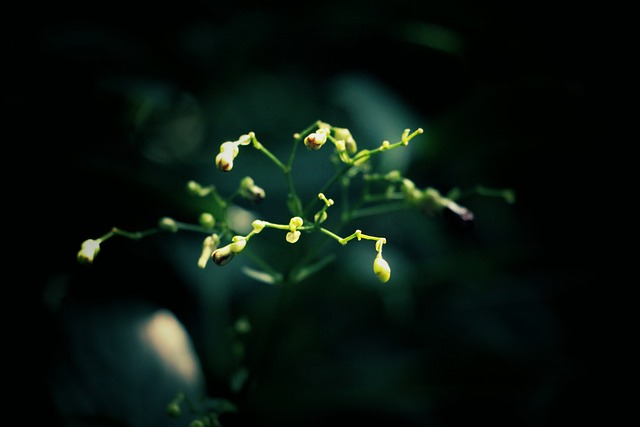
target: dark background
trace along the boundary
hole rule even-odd
[[[30,417],[48,425],[139,425],[153,425],[176,384],[162,382],[162,373],[141,374],[146,359],[127,356],[129,316],[165,307],[190,333],[208,396],[232,400],[240,411],[223,417],[223,425],[322,425],[345,421],[444,426],[480,422],[502,425],[553,425],[593,418],[604,406],[592,349],[602,330],[591,305],[599,249],[586,236],[600,233],[589,202],[604,173],[594,144],[607,107],[598,101],[603,91],[595,63],[605,50],[593,29],[605,18],[584,5],[550,2],[400,2],[332,2],[286,5],[192,1],[164,4],[152,2],[102,2],[19,6],[7,16],[19,25],[4,27],[5,83],[3,99],[16,156],[6,157],[19,168],[12,185],[26,202],[19,216],[36,225],[29,241],[42,243],[41,256],[22,273],[29,298],[18,322],[16,346],[34,359],[24,368],[31,379],[16,392]],[[251,173],[275,200],[258,211],[276,217],[282,213],[283,186],[274,169],[249,150],[243,150],[233,176],[220,176],[213,163],[219,144],[252,130],[269,149],[285,158],[293,134],[319,119],[350,129],[362,149],[398,137],[404,127],[426,129],[407,153],[389,161],[422,187],[469,189],[478,184],[514,190],[518,201],[512,206],[493,198],[471,197],[463,202],[476,213],[476,228],[463,234],[439,218],[427,218],[416,212],[392,214],[362,224],[389,237],[387,256],[394,273],[388,285],[372,283],[371,253],[350,243],[332,266],[294,288],[278,289],[246,279],[235,262],[224,268],[196,269],[201,237],[184,234],[155,236],[138,242],[110,239],[91,268],[77,265],[75,256],[83,239],[99,237],[115,225],[133,231],[151,228],[162,215],[194,223],[200,208],[183,190],[190,178],[230,190],[242,173]],[[245,339],[247,386],[237,393],[228,382],[238,367],[229,327],[244,314],[254,326]],[[297,178],[305,190],[326,172],[302,153]],[[255,247],[277,254],[286,249],[263,239]]]

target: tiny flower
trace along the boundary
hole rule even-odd
[[[290,243],[294,243],[298,241],[301,233],[296,228],[303,226],[303,219],[297,216],[291,218],[289,224],[290,231],[286,234],[286,240]]]
[[[211,229],[214,227],[216,222],[214,217],[211,213],[205,212],[203,212],[199,217],[199,222],[204,228]]]
[[[241,181],[240,186],[240,195],[245,198],[256,204],[260,203],[265,197],[265,190],[259,186],[255,185],[254,181],[251,177],[247,176]]]
[[[164,217],[159,220],[158,225],[160,229],[167,231],[173,232],[177,232],[178,231],[178,227],[176,221],[173,219],[168,217]]]
[[[203,242],[201,255],[198,261],[198,267],[204,269],[208,261],[211,257],[213,253],[216,249],[219,242],[219,238],[217,234],[213,234],[205,238]]]
[[[189,194],[197,196],[203,197],[209,194],[213,191],[213,187],[212,186],[204,187],[196,181],[191,180],[187,183],[186,187]]]
[[[261,220],[255,220],[252,222],[253,230],[254,228],[254,233],[259,233],[265,228],[266,224],[266,222]]]
[[[100,250],[100,241],[92,239],[87,239],[81,244],[81,248],[77,255],[78,261],[82,264],[91,264],[94,260],[94,259],[98,254]]]
[[[251,134],[245,134],[241,136],[240,136],[237,142],[239,145],[243,145],[244,146],[249,145],[251,142]]]
[[[221,151],[216,157],[215,162],[216,160],[216,165],[220,171],[226,172],[231,170],[233,167],[233,161],[234,157],[232,151]]]
[[[327,139],[327,129],[321,128],[305,137],[304,142],[305,146],[311,150],[317,150],[321,148],[325,143]]]
[[[231,252],[230,245],[225,246],[217,249],[212,253],[211,257],[216,264],[220,266],[223,266],[227,264],[232,260],[235,255],[235,252]]]
[[[243,236],[234,236],[232,239],[232,243],[229,245],[230,249],[233,253],[238,253],[242,251],[245,248],[246,244],[246,238]]]
[[[289,226],[292,231],[299,227],[301,227],[303,224],[303,220],[301,217],[295,216],[297,217],[293,217],[290,219]]]
[[[373,264],[373,268],[374,272],[378,278],[382,283],[386,283],[390,279],[391,271],[390,267],[386,260],[385,261],[379,252],[375,259]]]
[[[191,180],[189,181],[188,181],[186,186],[189,193],[195,195],[199,195],[202,190],[202,187],[198,182]]]
[[[474,224],[474,216],[472,212],[467,208],[447,199],[448,200],[443,209],[443,214],[444,218],[455,226],[462,230],[469,230],[473,228]]]
[[[321,223],[325,221],[327,219],[328,215],[326,211],[324,210],[317,212],[314,216],[314,221],[317,223]]]
[[[296,230],[295,231],[291,231],[287,233],[286,238],[287,242],[291,243],[295,243],[298,241],[301,234],[301,232]]]
[[[239,141],[231,142],[233,141],[228,141],[221,144],[219,153],[216,157],[216,165],[220,171],[230,171],[233,166],[233,159],[237,156],[239,151],[238,146]]]
[[[230,152],[234,159],[237,155],[238,155],[239,151],[238,145],[239,141],[231,142],[233,141],[228,141],[221,144],[220,148],[220,152]],[[242,144],[245,145],[247,144]]]
[[[334,137],[338,140],[343,140],[345,145],[346,151],[350,154],[354,154],[357,150],[357,145],[349,130],[345,128],[337,128],[333,128],[334,133]]]

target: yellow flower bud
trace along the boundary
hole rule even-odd
[[[232,239],[232,243],[229,245],[230,249],[233,253],[238,253],[242,251],[245,248],[246,244],[246,238],[243,236],[234,236]]]
[[[326,211],[318,211],[314,216],[314,221],[317,223],[321,223],[325,221],[327,219],[328,215]]]
[[[252,224],[254,231],[256,234],[261,232],[265,227],[266,226],[266,222],[261,220],[254,220],[252,223]]]
[[[291,218],[289,224],[290,229],[293,231],[297,228],[302,226],[303,224],[303,219],[300,217],[296,216]]]
[[[199,217],[199,221],[200,223],[204,228],[211,229],[214,227],[216,222],[214,217],[211,213],[205,212],[203,212]]]
[[[287,233],[286,238],[287,242],[291,243],[295,243],[298,241],[301,234],[301,232],[296,230],[295,231],[291,231]]]
[[[346,128],[340,128],[334,127],[333,130],[335,139],[344,141],[344,147],[349,154],[354,154],[357,150],[357,145],[349,130]]]
[[[383,259],[380,253],[376,257],[373,264],[373,268],[374,272],[378,278],[382,283],[386,283],[390,279],[391,271],[390,267],[386,260]]]
[[[219,238],[217,234],[212,235],[208,236],[204,239],[202,249],[201,255],[198,261],[198,267],[204,269],[208,261],[211,257],[214,250],[216,249],[219,242]]]

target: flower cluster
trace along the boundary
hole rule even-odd
[[[215,186],[189,181],[186,190],[195,197],[206,198],[209,209],[200,213],[196,224],[183,223],[168,217],[161,218],[156,227],[145,231],[132,233],[115,228],[97,239],[88,239],[83,242],[76,258],[83,264],[93,263],[104,241],[116,235],[137,239],[159,232],[195,231],[205,233],[197,265],[204,270],[211,259],[217,266],[224,266],[245,249],[252,237],[268,228],[284,231],[286,243],[298,243],[303,233],[320,233],[344,245],[353,239],[375,241],[376,254],[373,263],[373,273],[383,284],[390,280],[391,268],[382,255],[382,248],[387,242],[387,238],[368,235],[358,229],[348,237],[342,237],[327,228],[329,208],[336,203],[324,193],[332,190],[333,183],[341,182],[341,210],[337,227],[344,227],[350,221],[364,216],[390,212],[399,208],[412,207],[431,216],[439,213],[466,226],[473,225],[474,215],[470,210],[458,203],[459,194],[454,192],[444,195],[432,187],[420,188],[398,171],[392,171],[382,174],[372,173],[369,161],[372,157],[393,149],[405,146],[415,137],[423,133],[421,127],[412,132],[405,128],[399,140],[393,143],[384,140],[376,148],[360,149],[349,129],[335,126],[318,120],[302,132],[294,134],[294,143],[288,162],[283,162],[258,141],[254,132],[246,133],[235,140],[222,143],[215,158],[216,169],[225,172],[232,170],[241,146],[252,146],[276,165],[283,174],[288,188],[287,203],[291,216],[287,222],[272,222],[257,218],[252,223],[252,230],[246,235],[237,232],[229,221],[230,209],[236,196],[258,205],[266,198],[266,191],[249,176],[241,178],[236,191],[227,197],[219,194]],[[301,201],[292,176],[292,166],[296,147],[301,143],[311,151],[319,151],[325,144],[334,145],[332,159],[337,167],[335,174],[305,207]],[[275,283],[281,280],[300,280],[326,264],[325,257],[297,268],[298,273],[281,274],[269,267],[265,272],[252,272],[251,276]],[[360,199],[352,204],[347,189],[352,179],[360,174],[364,177],[364,189]],[[501,196],[511,203],[514,197],[510,190],[495,190],[478,187],[477,193]],[[375,193],[369,186],[382,182],[383,192]],[[264,262],[252,252],[252,259]],[[322,204],[320,208],[315,207],[318,202]]]

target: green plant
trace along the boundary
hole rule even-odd
[[[161,218],[156,227],[141,231],[131,232],[115,227],[100,237],[84,241],[77,255],[78,261],[84,264],[92,264],[105,241],[117,235],[132,239],[139,239],[160,232],[196,231],[206,234],[197,264],[201,268],[205,268],[210,260],[219,266],[224,266],[245,249],[253,237],[267,229],[286,231],[285,240],[294,245],[304,233],[322,233],[343,246],[354,239],[374,241],[376,254],[373,260],[373,271],[381,282],[385,283],[391,279],[391,268],[382,256],[382,250],[387,241],[385,237],[369,235],[358,229],[343,238],[335,231],[355,219],[401,209],[419,209],[430,215],[446,212],[468,225],[474,221],[473,213],[456,201],[462,193],[456,189],[445,196],[431,186],[420,190],[412,181],[395,170],[384,173],[373,171],[371,159],[390,150],[402,148],[424,131],[420,128],[412,132],[406,128],[397,142],[384,141],[375,148],[358,150],[355,140],[348,129],[333,126],[318,120],[302,132],[294,134],[291,152],[286,163],[276,157],[250,132],[233,141],[223,142],[215,161],[218,170],[227,173],[231,171],[241,147],[250,145],[265,155],[284,175],[288,191],[287,204],[291,216],[288,221],[278,222],[257,219],[252,222],[252,230],[245,235],[230,227],[228,219],[229,210],[238,196],[259,204],[266,196],[264,189],[255,184],[254,179],[248,176],[240,180],[237,190],[227,198],[220,194],[214,185],[205,186],[195,181],[187,182],[187,191],[196,197],[209,198],[211,202],[211,211],[201,213],[197,223],[180,222],[168,217]],[[335,148],[331,160],[337,171],[322,187],[316,198],[303,205],[292,174],[296,151],[301,142],[310,150],[317,151],[329,141]],[[270,283],[299,282],[319,270],[333,260],[331,256],[315,260],[312,253],[303,258],[303,262],[288,272],[278,272],[266,263],[255,253],[251,257],[262,270],[244,268],[245,273],[256,279]],[[333,231],[323,225],[328,217],[330,207],[334,206],[334,200],[324,195],[339,181],[343,204],[338,225]],[[475,192],[485,195],[499,196],[512,203],[514,198],[512,191],[476,187]],[[363,192],[354,198],[349,192],[350,185],[358,175],[364,180]]]
[[[147,230],[132,232],[115,227],[99,237],[83,241],[76,257],[81,264],[92,264],[108,239],[117,236],[138,240],[155,233],[189,231],[204,234],[200,255],[194,257],[194,264],[203,269],[212,263],[219,267],[227,265],[238,255],[248,255],[254,267],[243,267],[244,273],[257,280],[276,285],[298,283],[319,271],[337,258],[334,254],[321,255],[320,245],[314,245],[298,258],[296,264],[281,271],[251,249],[253,239],[270,238],[269,233],[293,245],[313,233],[326,237],[323,241],[344,246],[353,241],[369,241],[373,243],[372,260],[372,271],[381,283],[392,282],[391,267],[382,255],[384,246],[389,243],[386,237],[369,234],[358,228],[343,236],[340,231],[354,221],[367,217],[405,209],[416,209],[430,216],[449,215],[466,227],[475,221],[472,212],[457,201],[465,194],[456,188],[444,196],[434,187],[419,188],[413,181],[396,170],[385,171],[377,170],[375,156],[382,156],[388,151],[401,149],[423,133],[421,127],[415,130],[405,129],[396,142],[383,141],[375,147],[360,149],[350,131],[321,121],[316,121],[304,130],[293,135],[293,142],[287,161],[282,161],[261,143],[252,131],[235,140],[222,143],[215,159],[216,168],[223,173],[233,173],[234,162],[240,161],[241,150],[252,148],[259,151],[283,176],[286,187],[286,207],[289,214],[286,218],[253,218],[249,232],[240,232],[230,220],[230,215],[239,198],[258,206],[267,196],[266,191],[250,176],[241,177],[235,191],[225,196],[212,184],[206,185],[190,180],[186,185],[186,191],[194,197],[206,200],[208,209],[200,213],[197,222],[187,223],[168,217],[160,218],[156,226]],[[303,198],[294,178],[294,162],[301,143],[310,151],[317,151],[326,145],[334,146],[329,160],[335,170],[325,182],[318,184],[319,191],[303,203]],[[230,410],[233,405],[224,400],[223,410],[217,407],[196,411],[191,403],[192,412],[200,415],[193,425],[218,425],[217,414]],[[511,204],[514,200],[513,191],[504,189],[499,190],[478,186],[469,192],[483,195],[501,197]],[[171,415],[180,415],[180,405],[186,397],[179,393],[175,401],[170,403],[168,410]],[[337,206],[340,210],[333,221],[329,221]],[[330,194],[340,201],[335,202]]]

